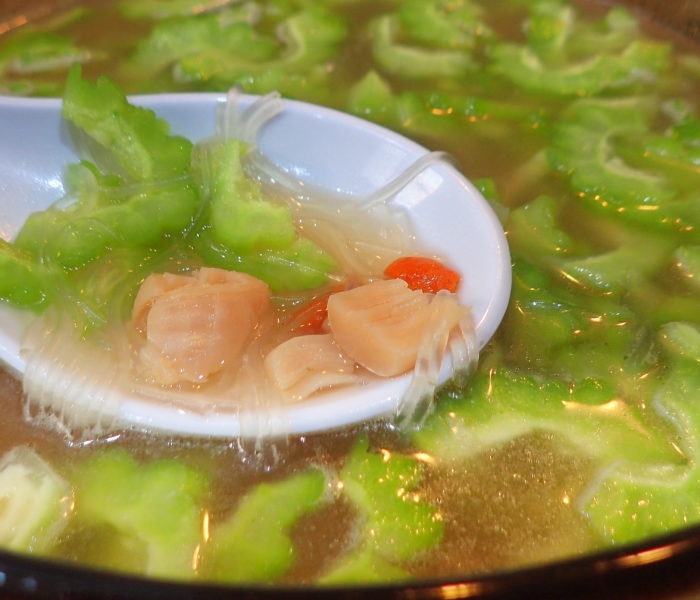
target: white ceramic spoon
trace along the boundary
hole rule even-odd
[[[459,294],[459,302],[472,308],[479,345],[483,346],[494,333],[506,309],[511,283],[510,257],[503,231],[491,208],[470,182],[449,164],[440,163],[427,168],[392,200],[407,208],[421,246],[427,253],[440,255],[459,270],[464,283]],[[360,200],[389,182],[427,152],[425,148],[391,131],[344,113],[299,102],[285,101],[282,113],[263,127],[257,141],[262,154],[299,181]],[[129,426],[200,436],[232,437],[250,430],[242,425],[244,419],[253,418],[257,435],[276,436],[325,430],[396,412],[401,396],[409,384],[410,374],[358,387],[350,387],[317,395],[304,402],[271,411],[264,415],[240,415],[235,412],[202,414],[128,395],[109,404],[116,414],[105,415]],[[61,100],[0,98],[0,237],[10,241],[31,212],[44,209],[64,195],[62,176],[65,165],[77,161],[67,129],[60,116]],[[173,132],[197,141],[214,133],[216,105],[226,98],[221,94],[167,94],[131,98],[134,103],[151,108],[170,123]],[[20,375],[24,372],[27,364],[20,350],[24,334],[32,317],[28,313],[0,304],[0,360]],[[447,359],[440,376],[443,381],[451,374]],[[241,96],[242,107],[252,104],[255,97]]]

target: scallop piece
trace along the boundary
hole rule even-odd
[[[286,395],[296,401],[302,400],[321,389],[358,382],[360,378],[355,372],[355,363],[345,356],[329,334],[313,334],[293,337],[277,346],[265,357],[264,366],[270,380]]]
[[[414,367],[423,332],[430,315],[429,306],[432,295],[418,290],[410,290],[406,282],[399,279],[377,281],[332,295],[328,302],[328,319],[331,335],[345,354],[370,371],[381,376],[396,376]]]
[[[159,384],[172,384],[180,382],[200,382],[239,358],[269,305],[270,291],[266,283],[247,274],[211,268],[204,268],[191,274],[168,277],[164,274],[152,275],[144,281],[134,306],[134,324],[137,328],[139,321],[145,322],[143,330],[146,340],[139,353],[142,364],[153,379]],[[163,293],[156,293],[159,285]]]
[[[152,305],[154,300],[166,292],[188,285],[192,284],[193,280],[193,276],[168,273],[154,273],[147,277],[143,282],[136,296],[132,309],[132,321],[140,332],[145,332],[145,318]]]

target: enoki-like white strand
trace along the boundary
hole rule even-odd
[[[369,209],[378,205],[387,203],[415,179],[421,173],[428,168],[442,162],[446,162],[455,166],[455,161],[449,153],[442,151],[432,151],[422,156],[413,163],[396,177],[380,188],[365,198],[360,204],[361,208],[365,210]]]
[[[30,330],[23,345],[23,353],[26,357],[26,368],[23,380],[25,402],[23,407],[25,420],[59,431],[72,443],[103,436],[124,426],[117,421],[118,407],[121,401],[116,383],[127,377],[130,363],[125,355],[129,351],[123,347],[115,347],[116,340],[110,340],[112,346],[108,348],[94,342],[87,344],[77,335],[72,326],[62,322],[55,314],[49,314],[38,321]]]
[[[419,428],[433,409],[435,393],[446,352],[450,354],[453,375],[470,378],[478,364],[478,345],[471,310],[467,308],[465,315],[457,325],[451,327],[446,317],[446,310],[449,304],[457,302],[454,295],[444,290],[437,293],[430,306],[431,311],[419,347],[416,363],[411,378],[409,386],[401,399],[394,423],[400,429]]]
[[[272,92],[258,99],[243,111],[240,107],[240,100],[242,93],[239,88],[233,87],[227,93],[226,101],[217,106],[216,117],[216,135],[223,139],[237,138],[252,147],[256,144],[260,129],[283,110],[283,102],[278,92]]]

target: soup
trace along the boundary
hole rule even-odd
[[[286,95],[331,105],[389,125],[432,148],[448,150],[491,201],[507,232],[514,263],[514,291],[504,324],[481,355],[479,370],[470,382],[454,380],[438,391],[434,412],[419,430],[403,432],[380,420],[324,435],[294,437],[257,448],[238,440],[168,439],[133,430],[69,443],[58,433],[33,426],[22,418],[19,384],[4,375],[6,403],[0,438],[8,453],[2,473],[7,481],[43,482],[45,491],[24,532],[6,534],[8,547],[111,569],[168,578],[312,584],[380,582],[499,570],[554,560],[673,531],[698,521],[696,449],[700,418],[692,401],[700,390],[698,154],[698,61],[694,48],[657,37],[626,11],[550,1],[489,3],[399,2],[308,5],[303,3],[211,4],[204,15],[162,14],[181,4],[125,2],[70,12],[9,32],[3,52],[3,86],[8,93],[61,94],[66,66],[78,60],[89,77],[106,71],[128,91],[225,89],[237,83],[254,94],[279,89]]]

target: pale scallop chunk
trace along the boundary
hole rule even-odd
[[[294,401],[302,400],[322,389],[357,382],[361,379],[355,372],[355,363],[343,355],[340,349],[329,334],[312,334],[293,337],[277,346],[265,357],[264,364],[268,376],[275,386]]]
[[[157,383],[201,382],[239,358],[269,305],[270,291],[265,282],[243,273],[211,268],[205,268],[188,275],[154,274],[145,280],[134,304],[133,317],[136,328],[142,321],[146,341],[138,353],[143,365]]]
[[[136,296],[132,310],[132,321],[139,331],[145,331],[145,319],[155,299],[165,293],[178,288],[193,284],[193,277],[189,275],[184,275],[169,273],[155,273],[147,277],[143,282]]]
[[[413,368],[426,324],[430,315],[429,306],[432,295],[409,289],[405,281],[398,279],[378,281],[332,295],[328,302],[328,321],[332,336],[345,354],[370,371],[380,376],[395,376]]]

